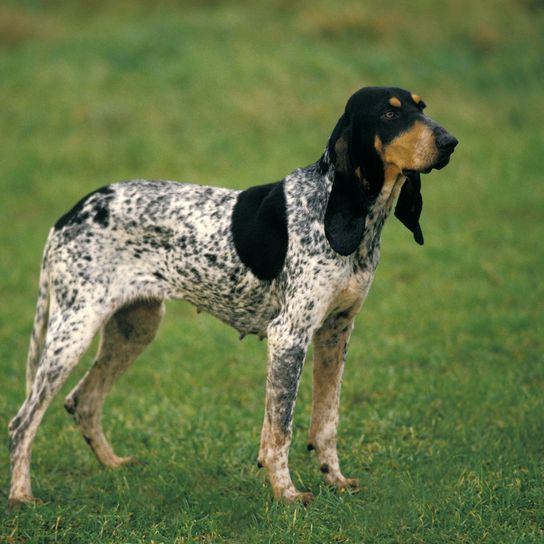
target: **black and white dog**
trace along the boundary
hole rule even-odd
[[[106,186],[82,199],[52,227],[47,240],[40,277],[40,288],[27,365],[27,398],[9,427],[12,477],[9,501],[11,506],[33,500],[30,479],[30,459],[33,439],[46,409],[99,330],[102,338],[94,364],[64,402],[100,462],[109,467],[119,467],[132,459],[116,455],[102,432],[101,415],[105,398],[113,383],[153,339],[163,315],[165,299],[184,299],[236,328],[242,334],[257,334],[268,339],[268,370],[265,412],[258,463],[267,468],[275,497],[308,502],[313,495],[295,490],[288,468],[288,453],[291,440],[292,417],[302,366],[309,343],[314,342],[313,381],[313,411],[309,438],[327,482],[340,488],[358,486],[357,480],[344,477],[339,466],[336,445],[340,384],[352,324],[366,297],[378,263],[381,228],[398,196],[395,215],[411,230],[417,243],[424,243],[418,219],[422,208],[420,173],[445,166],[458,141],[423,113],[424,103],[418,96],[398,88],[371,87],[359,90],[349,100],[320,160],[285,177],[282,181],[241,191],[162,181],[135,180]]]

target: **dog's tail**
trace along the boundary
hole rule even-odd
[[[46,243],[42,261],[42,266],[40,272],[38,297],[29,347],[27,359],[26,378],[26,391],[28,397],[30,395],[39,363],[43,346],[49,318],[50,295],[50,291],[48,267],[48,255],[49,243]]]

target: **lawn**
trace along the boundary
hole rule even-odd
[[[263,2],[233,1],[136,2],[4,0],[0,6],[0,417],[4,446],[0,455],[0,542],[216,543],[539,543],[544,541],[544,180],[542,173],[544,142],[544,5],[540,0],[364,1]],[[109,182],[136,177],[172,179],[240,188],[280,179],[295,168],[317,161],[350,93],[365,85],[400,85],[424,97],[429,113],[461,140],[450,166],[423,179],[425,246],[419,248],[399,222],[390,218],[382,236],[382,262],[352,337],[342,395],[339,449],[345,473],[362,479],[359,494],[337,494],[323,484],[315,459],[305,450],[311,400],[311,355],[304,370],[296,411],[290,465],[296,486],[313,491],[317,499],[308,507],[278,504],[256,463],[263,412],[266,344],[251,336],[240,342],[235,331],[184,303],[170,303],[158,338],[114,389],[105,408],[105,428],[119,454],[134,454],[143,463],[111,472],[99,466],[62,407],[62,398],[90,365],[92,354],[86,356],[48,411],[36,439],[33,458],[33,488],[43,503],[12,513],[5,509],[9,479],[6,425],[23,401],[25,358],[34,310],[40,259],[48,228],[84,194]]]

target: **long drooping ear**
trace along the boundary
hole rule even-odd
[[[424,241],[422,231],[419,223],[419,219],[422,211],[423,202],[421,192],[421,179],[419,173],[415,172],[408,176],[401,190],[394,213],[397,218],[413,233],[414,239],[419,245],[423,245]]]
[[[354,252],[361,242],[364,231],[366,214],[368,209],[368,196],[356,174],[356,166],[353,159],[353,136],[354,130],[351,122],[346,112],[338,122],[330,138],[328,147],[329,157],[335,166],[333,183],[326,210],[324,220],[325,234],[333,250],[342,255],[347,256]]]

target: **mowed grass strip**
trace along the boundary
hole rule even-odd
[[[450,166],[423,179],[425,247],[419,248],[394,217],[386,225],[382,240],[382,262],[352,338],[344,380],[339,449],[345,474],[362,479],[360,494],[337,494],[324,485],[314,458],[305,448],[311,401],[311,353],[306,363],[295,415],[291,468],[296,485],[317,494],[309,508],[276,503],[256,462],[264,404],[266,344],[250,337],[240,343],[235,331],[183,303],[170,303],[158,338],[110,394],[104,417],[106,432],[119,454],[133,454],[144,463],[111,472],[100,468],[62,407],[62,394],[52,404],[36,438],[33,459],[33,491],[44,503],[12,514],[0,508],[0,540],[10,542],[238,542],[242,543],[357,542],[465,542],[536,543],[544,540],[544,412],[543,229],[541,156],[544,140],[542,99],[544,11],[538,2],[505,0],[476,4],[467,0],[444,4],[421,0],[404,3],[319,1],[292,5],[278,0],[259,7],[244,1],[164,3],[130,2],[5,2],[0,9],[0,191],[0,425],[5,428],[23,400],[26,351],[33,316],[41,252],[49,227],[84,194],[109,182],[136,177],[163,178],[240,188],[275,180],[318,158],[351,92],[364,85],[399,85],[422,95],[430,113],[461,140]],[[10,468],[6,447],[0,454],[0,494],[6,502]],[[65,395],[92,362],[90,352],[62,390]]]

